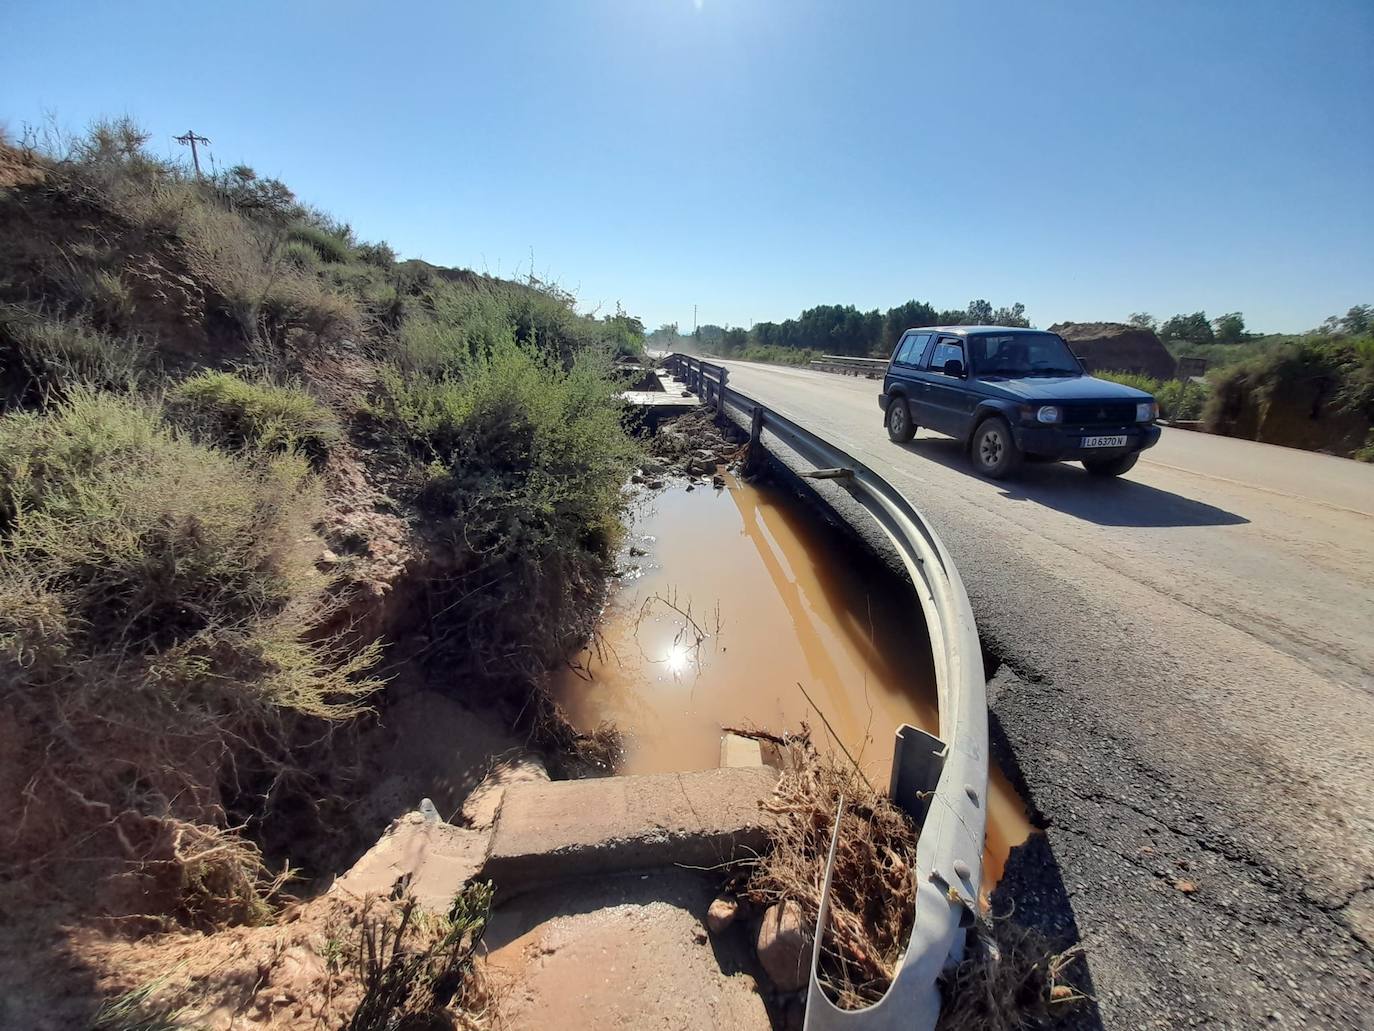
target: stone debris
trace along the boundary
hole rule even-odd
[[[810,949],[801,908],[794,900],[784,900],[769,907],[765,914],[757,936],[757,952],[761,964],[776,988],[783,992],[799,991],[808,984]]]
[[[733,923],[738,913],[739,904],[735,899],[725,896],[721,896],[714,899],[708,910],[707,917],[707,926],[713,934],[721,934]]]

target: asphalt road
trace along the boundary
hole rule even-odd
[[[1083,939],[1098,1009],[1078,1021],[1114,1027],[1374,1027],[1374,465],[1170,428],[1125,479],[1099,482],[1076,465],[1028,465],[1015,481],[996,483],[973,474],[958,443],[923,431],[905,447],[888,441],[877,404],[878,381],[730,361],[730,384],[841,446],[901,488],[939,531],[963,574],[986,647],[1004,665],[990,686],[994,735],[1048,829],[1010,868],[997,905],[1016,904],[1022,920]]]

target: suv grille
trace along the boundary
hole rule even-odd
[[[1092,403],[1069,404],[1064,406],[1064,424],[1086,425],[1127,424],[1135,421],[1136,407],[1135,402],[1104,402]]]

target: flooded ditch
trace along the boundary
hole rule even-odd
[[[585,730],[612,719],[625,736],[625,773],[650,773],[710,769],[718,765],[722,727],[752,727],[780,733],[808,723],[819,748],[836,748],[825,721],[876,785],[887,785],[896,726],[904,722],[938,732],[934,671],[923,615],[911,589],[791,494],[769,483],[748,483],[722,470],[719,486],[675,480],[634,502],[620,581],[609,597],[596,640],[556,677],[553,690],[574,723]],[[1000,877],[1008,852],[1031,833],[1023,804],[999,769],[991,768],[985,891]]]

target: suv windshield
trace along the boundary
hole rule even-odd
[[[1023,333],[993,334],[970,337],[969,342],[974,374],[978,376],[1001,376],[1013,378],[1032,376],[1077,376],[1082,374],[1081,367],[1063,340],[1054,333]]]

